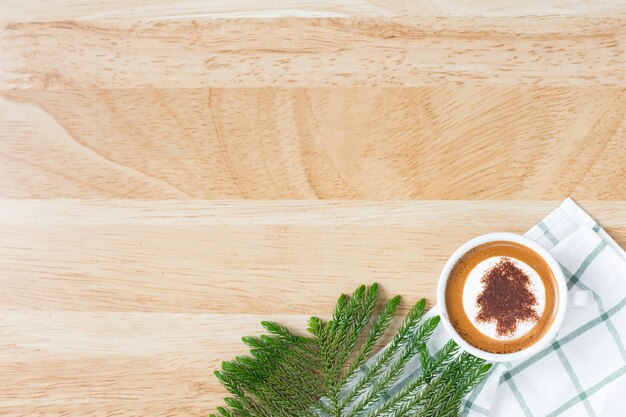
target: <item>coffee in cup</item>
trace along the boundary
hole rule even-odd
[[[450,272],[445,290],[445,301],[450,321],[459,335],[471,345],[481,350],[497,354],[512,353],[528,348],[545,335],[554,321],[558,304],[558,290],[555,277],[546,261],[538,254],[526,246],[510,241],[499,240],[487,242],[470,249],[457,260]]]
[[[564,319],[568,306],[583,307],[589,304],[592,297],[591,291],[578,291],[568,290],[563,273],[558,263],[546,249],[536,242],[522,235],[503,232],[498,232],[475,237],[458,248],[451,256],[442,269],[437,289],[438,308],[443,326],[452,339],[466,351],[478,357],[495,362],[510,362],[527,358],[547,347],[554,339]]]

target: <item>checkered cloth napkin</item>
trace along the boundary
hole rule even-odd
[[[626,417],[626,307],[626,253],[598,224],[571,199],[567,199],[525,235],[546,247],[560,264],[568,281],[568,288],[593,291],[593,301],[587,307],[570,307],[555,342],[534,356],[519,362],[495,365],[489,377],[467,397],[462,413],[462,417],[530,417],[575,416]],[[419,361],[415,360],[397,385],[392,388],[391,395],[420,373]],[[431,352],[439,350],[449,338],[440,325],[428,344]],[[438,314],[435,307],[428,315]]]

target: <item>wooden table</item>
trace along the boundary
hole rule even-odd
[[[244,351],[240,336],[259,333],[261,319],[273,319],[302,330],[308,315],[328,315],[338,294],[363,283],[380,282],[385,295],[402,293],[406,307],[422,296],[432,305],[438,272],[453,249],[472,236],[491,231],[524,232],[570,194],[624,246],[626,240],[626,8],[623,2],[575,0],[559,6],[546,0],[532,0],[504,10],[498,1],[456,2],[347,0],[234,0],[221,2],[153,0],[87,2],[78,0],[30,1],[0,4],[0,416],[206,416],[224,394],[211,374],[221,361]]]

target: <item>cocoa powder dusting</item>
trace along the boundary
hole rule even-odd
[[[538,303],[536,298],[530,289],[531,281],[527,274],[519,268],[508,258],[503,258],[487,271],[481,279],[484,288],[477,298],[477,303],[479,310],[475,320],[482,322],[496,322],[496,330],[498,335],[503,337],[512,335],[517,330],[518,322],[527,321],[538,321],[539,317],[535,308]]]

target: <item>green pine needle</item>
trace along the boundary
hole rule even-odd
[[[250,356],[241,356],[222,364],[222,370],[214,373],[232,397],[224,398],[225,407],[220,407],[210,417],[453,417],[459,416],[462,399],[488,375],[491,365],[465,352],[459,353],[459,346],[451,340],[438,352],[432,356],[425,345],[439,323],[438,315],[422,321],[426,304],[423,298],[411,309],[388,346],[372,358],[373,349],[385,334],[400,304],[400,296],[392,297],[375,316],[379,292],[377,283],[369,287],[361,286],[350,296],[340,295],[330,320],[326,322],[316,317],[310,317],[307,330],[310,336],[298,336],[279,323],[263,321],[262,325],[269,334],[258,337],[245,336],[242,341],[250,347]],[[422,373],[385,401],[385,395],[401,376],[412,359],[417,357],[421,361]]]

